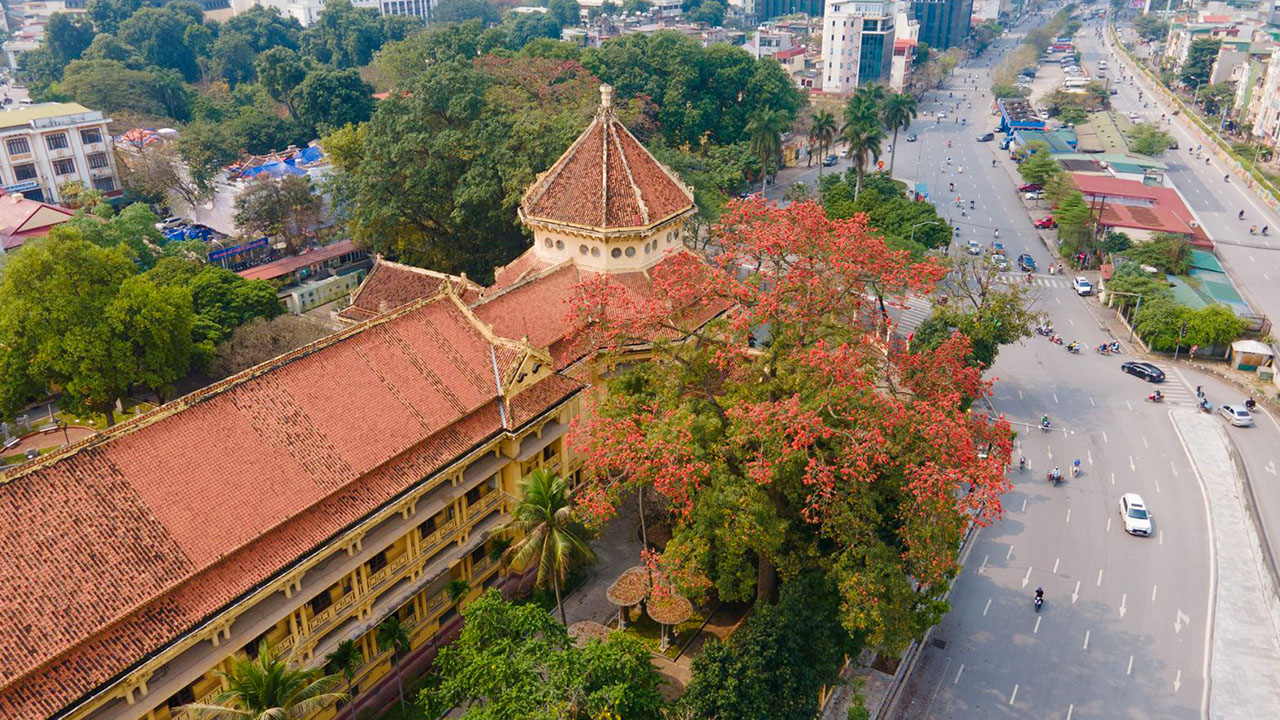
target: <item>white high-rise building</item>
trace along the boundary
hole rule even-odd
[[[282,15],[295,17],[304,27],[312,25],[324,8],[325,0],[229,0],[233,14],[243,13],[253,6],[258,5],[269,8],[273,7],[280,11]],[[382,15],[407,15],[427,19],[429,10],[437,4],[438,0],[351,0],[354,6],[378,9]]]
[[[827,0],[824,10],[822,30],[822,57],[823,91],[838,94],[852,93],[859,85],[889,83],[895,33],[895,3],[891,0]]]

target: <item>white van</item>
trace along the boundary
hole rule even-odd
[[[1063,88],[1082,88],[1087,86],[1091,83],[1089,79],[1082,77],[1071,77],[1063,80]]]

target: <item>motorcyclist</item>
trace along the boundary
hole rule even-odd
[[[1074,460],[1072,468],[1072,476],[1076,477],[1079,475],[1081,464],[1080,460],[1078,458]]]
[[[1153,399],[1158,402],[1162,401],[1164,397],[1162,393],[1159,389],[1156,389],[1153,394]]]
[[[1019,459],[1019,466],[1020,470],[1026,470],[1027,462],[1025,456],[1021,456]]]
[[[971,209],[975,209],[975,200],[971,199],[969,202],[969,208]]]
[[[999,236],[999,230],[998,228],[994,228],[994,237],[998,238]]]
[[[1074,341],[1068,344],[1067,349],[1071,352],[1078,352],[1079,348],[1078,342]]]
[[[1269,226],[1265,225],[1261,228],[1261,235],[1266,236],[1268,235],[1269,230]]]
[[[1048,418],[1047,414],[1043,414],[1041,420],[1041,427],[1048,428],[1050,424],[1049,418]]]
[[[1055,466],[1051,474],[1052,479],[1056,483],[1061,480],[1062,475],[1059,467]]]
[[[1044,592],[1041,587],[1037,587],[1035,594],[1035,600],[1039,602],[1043,602]]]
[[[1240,210],[1238,214],[1238,218],[1239,220],[1243,220],[1245,213],[1244,209]]]

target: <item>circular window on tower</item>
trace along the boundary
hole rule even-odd
[[[621,257],[623,251],[619,248],[613,248],[611,251],[611,257],[616,259]]]
[[[649,254],[651,250],[650,243],[646,242],[644,245],[644,250],[645,254]]]
[[[544,238],[544,246],[549,248],[552,247],[553,243],[551,239],[549,238]]]
[[[580,254],[587,255],[589,251],[588,246],[584,244],[581,244],[579,250]]]
[[[628,246],[630,247],[625,248],[625,255],[630,258],[635,256],[636,252],[635,248],[632,246]]]
[[[591,255],[594,257],[599,257],[600,255],[600,249],[597,247],[592,247],[591,250]]]
[[[558,240],[555,242],[555,246],[557,250],[564,250],[565,246],[564,242],[562,240]]]

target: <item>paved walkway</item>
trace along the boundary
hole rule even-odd
[[[639,539],[638,510],[635,493],[630,493],[623,497],[616,515],[603,529],[599,537],[590,544],[595,553],[598,561],[589,567],[587,581],[575,592],[565,599],[565,611],[569,625],[582,620],[589,620],[608,625],[617,618],[618,610],[606,597],[607,590],[625,569],[641,564],[641,544]]]
[[[1230,452],[1229,441],[1218,419],[1190,408],[1172,408],[1171,416],[1207,494],[1216,570],[1213,589],[1214,615],[1210,679],[1209,718],[1274,717],[1280,705],[1280,686],[1276,684],[1275,670],[1280,667],[1280,635],[1277,631],[1280,612],[1260,557],[1258,538],[1248,516],[1241,493],[1242,480]]]

